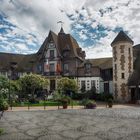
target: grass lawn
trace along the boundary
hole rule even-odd
[[[15,107],[25,107],[29,105],[30,106],[45,106],[43,105],[48,106],[56,106],[61,105],[61,103],[54,101],[47,101],[43,102],[45,101],[41,101],[38,103],[34,103],[36,104],[26,102],[20,103],[13,103],[12,106]],[[73,100],[70,105],[74,104],[73,105],[75,106],[80,105],[80,101],[74,100]]]

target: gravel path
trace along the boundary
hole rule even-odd
[[[87,110],[83,109],[77,110],[65,110],[33,111],[21,111],[5,112],[4,117],[0,121],[0,128],[4,128],[4,133],[0,136],[0,140],[140,140],[140,108],[136,108],[122,108],[121,109],[117,108],[109,109],[107,108],[103,109]]]

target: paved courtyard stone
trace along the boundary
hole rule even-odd
[[[4,113],[4,115],[0,121],[0,128],[4,129],[3,135],[0,135],[0,140],[121,140],[140,140],[140,108],[136,107],[131,108],[117,108],[107,109],[109,108],[95,109],[94,110],[88,109],[89,110],[83,109],[54,110],[40,111],[42,110],[30,111],[9,111]]]

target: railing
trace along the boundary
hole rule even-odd
[[[53,76],[60,75],[62,73],[54,72],[44,72],[44,75],[47,76]]]

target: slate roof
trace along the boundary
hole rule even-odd
[[[116,37],[111,44],[111,46],[114,44],[122,41],[129,42],[133,44],[133,41],[122,31],[120,31],[118,35]]]
[[[40,48],[36,54],[31,54],[27,55],[21,54],[3,53],[0,53],[0,70],[2,71],[11,69],[10,68],[10,63],[13,62],[17,63],[18,67],[18,71],[27,71],[31,70],[31,67],[33,67],[31,63],[32,60],[34,63],[35,64],[42,60],[44,57],[44,52],[47,48],[47,44],[50,40],[54,42],[56,46],[56,48],[58,52],[58,56],[62,57],[63,50],[66,48],[68,49],[69,47],[71,54],[70,52],[70,57],[76,57],[83,61],[83,59],[78,53],[77,48],[80,48],[76,40],[69,34],[65,34],[63,29],[61,29],[57,36],[54,32],[50,31],[48,36],[44,41]],[[82,50],[81,52],[83,53]]]
[[[11,65],[12,62],[13,64],[13,62],[17,64],[17,67],[18,71],[27,71],[31,70],[32,64],[31,66],[31,62],[35,62],[36,60],[36,54],[32,54],[28,55],[18,54],[4,53],[0,53],[0,70],[2,71],[9,70]]]
[[[107,69],[112,68],[112,65],[113,61],[112,57],[107,57],[109,58],[104,58],[90,59],[86,59],[84,63],[82,63],[80,67],[83,67],[85,63],[91,63],[93,67],[98,67],[102,69]]]

